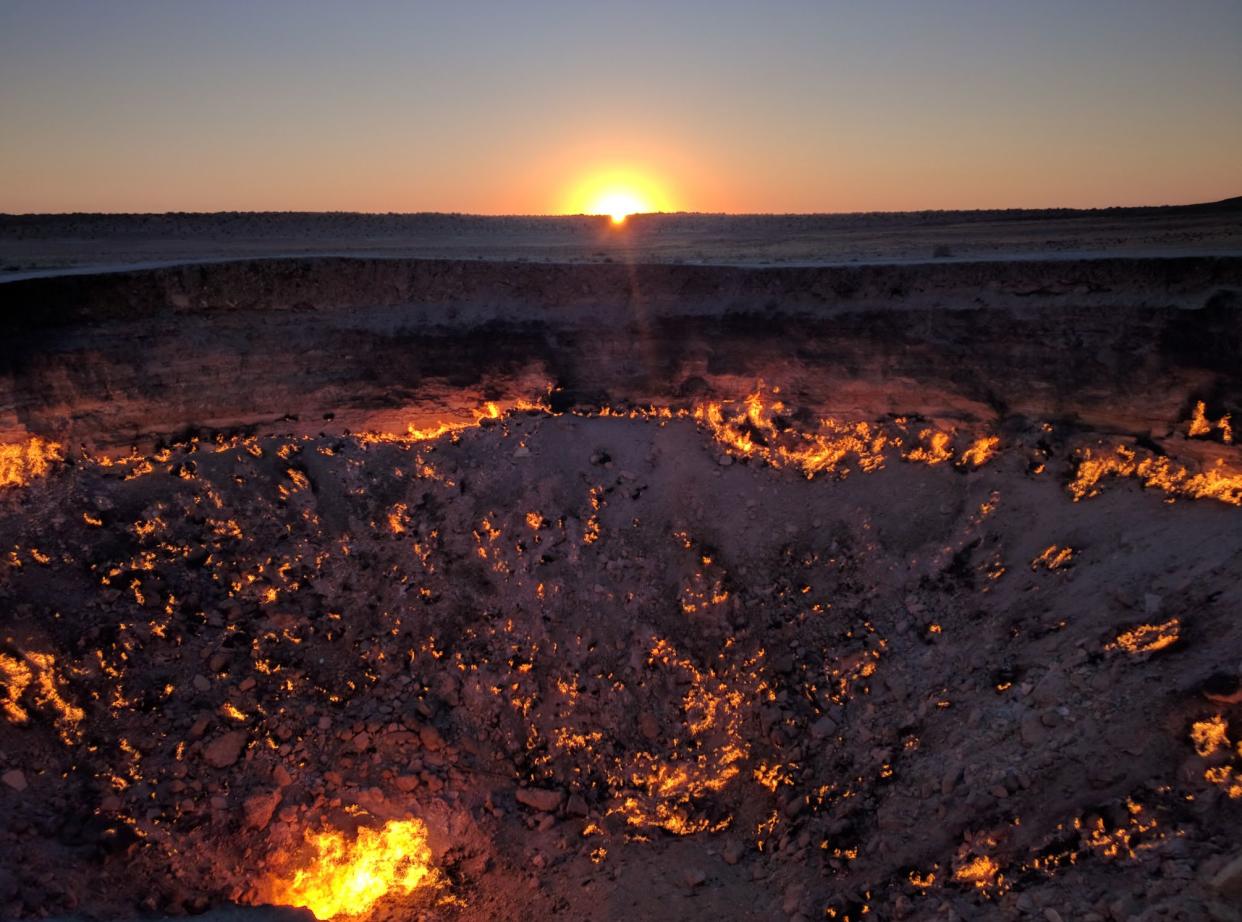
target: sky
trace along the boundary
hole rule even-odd
[[[0,212],[293,210],[418,211],[536,214],[606,211],[609,195],[655,210],[770,213],[1190,203],[1242,195],[1242,0],[819,0],[611,2],[600,0],[522,0],[435,2],[235,0],[0,0]]]

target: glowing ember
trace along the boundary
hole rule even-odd
[[[1069,547],[1060,547],[1054,544],[1045,549],[1040,556],[1033,560],[1031,564],[1032,571],[1044,568],[1051,570],[1056,570],[1066,566],[1071,563],[1073,555],[1073,549]]]
[[[999,866],[995,860],[988,856],[976,856],[956,867],[953,877],[957,882],[972,884],[976,889],[984,890],[999,884],[1004,879],[999,877]]]
[[[1114,643],[1108,645],[1107,649],[1114,650],[1119,649],[1131,654],[1136,655],[1153,652],[1166,648],[1177,642],[1180,636],[1180,620],[1175,617],[1160,624],[1143,624],[1119,634]]]
[[[418,820],[392,820],[379,829],[362,827],[352,842],[341,832],[331,829],[306,835],[307,843],[314,854],[307,865],[288,878],[277,879],[270,884],[269,901],[275,904],[308,908],[320,920],[365,914],[380,900],[390,895],[408,895],[421,886],[434,883],[438,876],[432,865],[425,824]]]
[[[22,661],[0,653],[0,685],[3,689],[0,705],[9,721],[15,724],[25,724],[29,719],[29,712],[19,702],[29,686],[33,688],[35,703],[50,712],[65,743],[76,741],[78,727],[86,713],[65,699],[60,690],[62,680],[57,676],[55,659],[50,653],[26,652]]]
[[[1219,714],[1205,720],[1194,723],[1191,730],[1191,738],[1199,755],[1204,756],[1212,755],[1217,749],[1228,747],[1229,743],[1227,734],[1228,724]]]
[[[951,436],[948,432],[925,429],[919,433],[920,439],[927,444],[917,446],[904,456],[905,460],[933,465],[942,463],[952,458],[952,451],[950,447]]]

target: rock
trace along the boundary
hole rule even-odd
[[[204,693],[210,690],[211,686],[210,680],[201,674],[196,674],[192,680],[192,685],[195,690]]]
[[[542,812],[555,812],[561,803],[562,795],[561,791],[533,788],[519,788],[515,795],[517,802]]]
[[[964,774],[962,765],[954,763],[949,765],[942,778],[940,788],[942,795],[948,795],[954,790]]]
[[[239,730],[228,732],[217,738],[207,745],[204,750],[204,757],[208,764],[216,768],[226,768],[232,766],[240,756],[247,742],[246,732]]]
[[[529,457],[531,453],[529,448],[523,445],[516,447],[513,453],[513,458],[524,458]]]
[[[282,797],[282,793],[279,789],[253,794],[246,798],[243,805],[246,827],[261,830],[267,826]]]
[[[584,798],[578,794],[571,794],[567,801],[565,811],[567,816],[578,817],[586,817],[590,811]]]
[[[18,769],[12,769],[4,773],[0,778],[9,788],[19,793],[25,791],[27,787],[27,782],[22,770]]]
[[[733,839],[726,843],[722,851],[722,857],[726,864],[731,865],[735,865],[740,862],[745,852],[745,845],[739,840]]]
[[[701,868],[689,867],[683,870],[683,879],[687,887],[692,889],[702,885],[706,882],[707,877],[705,872]]]
[[[1069,688],[1065,674],[1058,668],[1054,667],[1047,672],[1037,684],[1032,693],[1032,700],[1037,704],[1043,707],[1049,707],[1057,704],[1066,699],[1069,694]]]
[[[443,747],[444,743],[443,739],[438,730],[433,726],[428,724],[419,728],[419,738],[421,743],[424,748],[432,752],[438,751]]]
[[[1039,713],[1035,711],[1029,711],[1022,719],[1020,727],[1020,733],[1022,741],[1026,746],[1035,747],[1042,745],[1047,737],[1047,730],[1041,721]]]
[[[409,793],[416,789],[420,783],[417,775],[407,774],[396,776],[395,783],[397,788],[404,793]]]
[[[837,732],[837,724],[830,716],[824,715],[811,726],[810,730],[812,738],[816,740],[823,740],[832,737]]]
[[[658,739],[660,734],[660,729],[659,724],[655,717],[648,711],[644,711],[639,715],[638,722],[639,729],[645,739],[649,741],[654,741]]]
[[[1242,854],[1238,854],[1210,879],[1209,886],[1218,893],[1225,897],[1235,900],[1242,901]]]

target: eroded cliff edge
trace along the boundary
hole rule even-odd
[[[706,399],[739,397],[761,381],[807,412],[868,419],[898,413],[997,425],[1014,418],[1057,419],[1095,430],[1162,439],[1203,400],[1213,418],[1242,406],[1242,257],[1190,257],[798,268],[599,264],[587,265],[339,258],[255,260],[17,281],[0,285],[0,442],[39,436],[98,451],[128,450],[199,430],[310,433],[406,428],[467,414],[483,400],[544,399],[557,408],[685,405]]]

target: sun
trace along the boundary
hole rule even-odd
[[[623,190],[608,192],[601,196],[587,212],[593,214],[609,215],[613,224],[623,224],[629,215],[649,212],[653,209],[636,194]]]
[[[568,194],[564,213],[608,216],[614,226],[621,226],[632,215],[674,210],[670,205],[670,200],[660,184],[641,171],[632,167],[596,171],[580,180]]]

